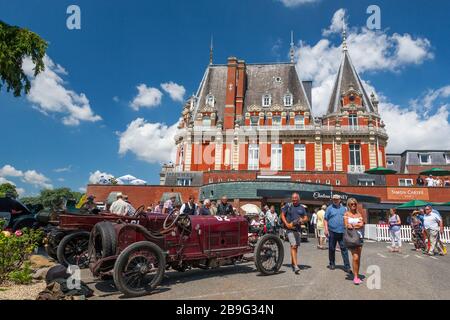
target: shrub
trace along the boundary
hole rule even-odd
[[[25,228],[19,232],[13,233],[6,231],[0,232],[0,284],[8,279],[12,280],[17,279],[21,281],[27,278],[26,274],[31,272],[30,266],[25,264],[31,253],[38,247],[43,235],[41,231]],[[0,231],[4,223],[5,222],[0,221]]]
[[[13,271],[8,274],[8,279],[13,282],[17,284],[29,284],[32,282],[32,278],[33,270],[31,269],[31,265],[29,262],[25,262],[22,267],[21,269]]]

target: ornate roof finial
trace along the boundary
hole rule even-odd
[[[209,63],[210,65],[213,64],[213,37],[211,34],[210,50],[210,56]]]
[[[294,36],[293,31],[291,31],[291,35],[290,50],[290,62],[292,63],[296,62],[294,61],[295,55],[295,51],[294,40]]]
[[[345,20],[345,16],[344,14],[343,21],[343,22],[342,41],[342,47],[343,51],[347,51],[348,50],[347,45],[347,28]]]

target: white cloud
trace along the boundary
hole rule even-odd
[[[332,34],[341,32],[343,29],[344,19],[346,12],[345,10],[341,8],[335,12],[331,21],[331,24],[328,29],[324,29],[322,33],[324,37],[325,36],[328,36]]]
[[[433,58],[430,42],[424,38],[414,38],[408,34],[397,34],[389,35],[381,31],[374,31],[364,28],[349,28],[347,42],[350,55],[357,71],[361,74],[365,72],[397,72],[409,65],[416,65]],[[315,115],[321,115],[325,113],[331,94],[332,89],[342,56],[342,50],[340,45],[335,45],[326,37],[312,45],[302,42],[300,48],[297,52],[299,76],[303,79],[313,79],[314,87],[312,91],[314,107],[313,111]],[[323,33],[329,35],[342,29],[342,18],[345,12],[342,8],[335,12],[330,25]]]
[[[53,189],[53,185],[51,184],[50,183],[50,179],[34,170],[29,170],[24,173],[23,178],[22,177],[23,182],[33,185],[33,186],[45,189]]]
[[[443,149],[450,150],[450,124],[448,121],[450,113],[449,105],[444,105],[438,108],[437,112],[429,116],[423,116],[412,109],[406,109],[394,104],[387,102],[382,102],[380,105],[380,113],[382,118],[386,125],[386,129],[389,136],[388,147],[388,152],[402,152],[407,149]]]
[[[57,114],[62,116],[62,121],[65,125],[74,126],[79,125],[81,121],[94,122],[99,121],[103,118],[93,113],[88,99],[84,93],[79,94],[64,87],[65,83],[61,76],[67,74],[66,70],[61,66],[55,63],[47,56],[44,57],[45,70],[40,73],[37,77],[34,77],[34,65],[30,58],[25,58],[23,62],[23,68],[25,73],[31,80],[31,88],[29,93],[26,98],[34,104],[34,108],[47,115]]]
[[[160,123],[147,123],[143,118],[138,118],[130,123],[125,131],[119,134],[119,154],[124,155],[128,152],[134,153],[138,159],[151,163],[160,163],[172,160],[173,161],[175,157],[175,143],[174,138],[177,131],[178,122],[170,126]]]
[[[423,148],[450,149],[449,105],[443,100],[450,97],[450,85],[434,90],[428,90],[425,94],[414,100],[407,106],[402,107],[394,104],[381,94],[378,94],[380,102],[379,109],[389,135],[388,152],[401,152],[408,148]],[[391,35],[381,31],[372,31],[365,28],[349,28],[347,34],[347,41],[349,53],[358,72],[364,78],[364,73],[377,72],[399,72],[408,66],[420,64],[434,57],[431,51],[431,43],[427,38],[414,37],[409,34],[399,34],[395,33]],[[329,27],[323,31],[324,38],[320,40],[313,46],[302,42],[297,54],[299,76],[303,79],[313,79],[313,113],[317,116],[323,115],[326,111],[342,55],[341,45],[334,45],[327,37],[342,31],[342,19],[345,14],[344,9],[339,9],[334,14]],[[363,82],[368,92],[376,92],[375,88],[368,82]]]
[[[137,86],[138,94],[133,100],[130,104],[131,108],[137,111],[142,107],[151,108],[160,105],[162,99],[163,93],[159,89],[151,87],[147,87],[144,83]]]
[[[90,173],[89,179],[89,183],[92,184],[96,184],[103,183],[108,180],[115,177],[111,174],[97,170],[93,173]]]
[[[57,173],[59,173],[70,172],[72,169],[72,165],[68,165],[70,166],[54,169],[53,171]]]
[[[15,186],[15,183],[5,178],[0,176],[0,184],[7,184],[7,183],[11,184]]]
[[[275,0],[282,3],[283,3],[283,5],[289,8],[295,7],[300,5],[312,3],[318,2],[321,0]]]
[[[80,187],[78,190],[83,193],[85,193],[87,189],[85,188],[87,187]]]
[[[14,168],[14,167],[10,165],[6,165],[2,168],[0,168],[0,177],[19,177],[23,176],[23,172]]]
[[[172,100],[182,102],[184,101],[184,96],[186,91],[184,87],[171,81],[170,82],[161,84],[162,89],[169,94]]]

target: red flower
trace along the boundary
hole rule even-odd
[[[15,233],[15,234],[17,237],[21,237],[23,234],[21,230],[17,230]]]

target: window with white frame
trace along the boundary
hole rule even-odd
[[[446,161],[446,164],[450,164],[450,153],[446,154],[444,154],[444,157]]]
[[[292,94],[286,94],[284,97],[284,105],[285,107],[289,107],[293,105],[293,98]]]
[[[392,160],[387,160],[387,165],[390,166],[394,165],[394,161]]]
[[[272,126],[281,126],[281,116],[273,116],[272,119]]]
[[[360,144],[351,144],[349,145],[350,155],[350,165],[357,166],[361,165],[361,150]]]
[[[264,95],[263,96],[262,101],[262,105],[263,107],[267,107],[271,106],[272,98],[271,100],[271,95],[267,94],[266,94]]]
[[[340,180],[336,180],[335,183],[335,185],[341,185],[341,181]]]
[[[420,152],[419,157],[420,164],[431,164],[431,155],[427,153],[421,153]]]
[[[204,116],[202,120],[202,126],[206,127],[210,127],[211,125],[211,117],[209,116]]]
[[[215,99],[213,95],[211,94],[210,93],[207,97],[207,105],[211,107],[213,107],[215,102]]]
[[[177,185],[180,186],[191,186],[192,184],[192,179],[190,178],[178,178],[177,181]]]
[[[304,144],[296,144],[294,147],[294,170],[299,171],[306,170],[306,149]]]
[[[349,125],[352,130],[356,130],[358,127],[358,119],[356,114],[350,114],[349,117]]]
[[[373,186],[375,185],[375,181],[373,180],[358,180],[358,186]]]
[[[271,170],[282,170],[282,145],[280,144],[272,144],[271,147]]]
[[[294,122],[295,126],[299,128],[303,128],[305,123],[305,120],[303,115],[299,114],[297,114],[296,116],[295,114]]]
[[[399,179],[399,186],[413,186],[413,179]]]
[[[248,170],[258,170],[259,168],[259,145],[257,144],[249,144],[248,155]]]

